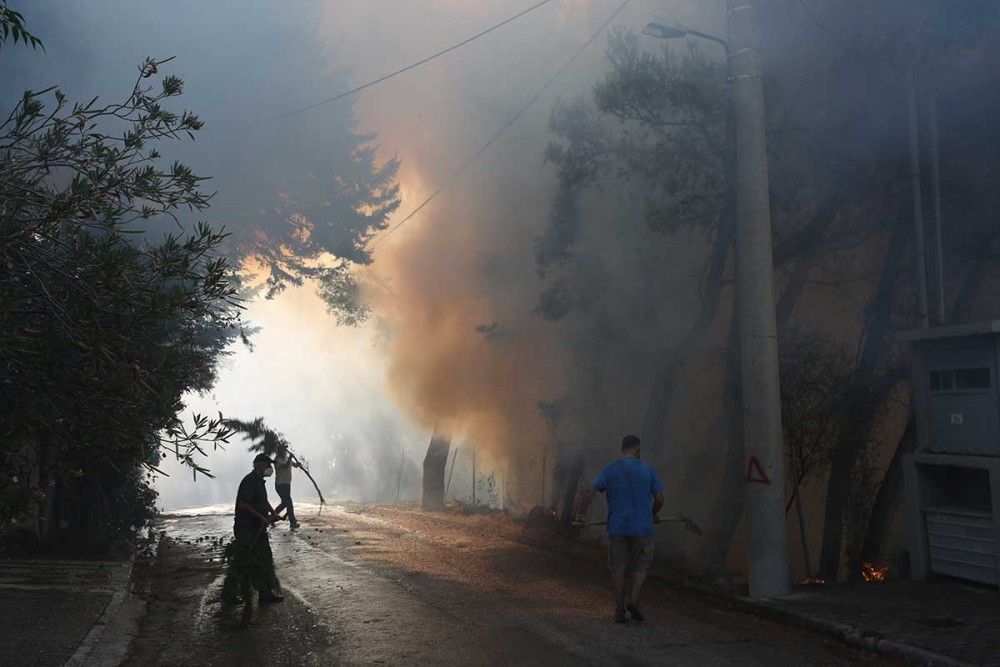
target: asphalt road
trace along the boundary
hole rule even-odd
[[[286,603],[259,609],[251,628],[222,627],[211,611],[219,581],[218,565],[205,560],[216,553],[213,540],[228,535],[230,516],[196,516],[170,519],[165,527],[175,544],[168,559],[146,573],[149,599],[147,616],[134,646],[130,664],[168,664],[182,658],[189,664],[305,664],[541,664],[802,665],[878,663],[878,658],[851,650],[831,640],[719,606],[654,581],[644,590],[645,625],[614,625],[606,573],[597,550],[577,549],[571,556],[503,517],[428,515],[399,508],[343,506],[325,510],[322,518],[302,507],[303,530],[295,534],[280,526],[270,533]]]
[[[0,560],[0,667],[17,665],[24,667],[62,665],[72,658],[97,620],[101,617],[116,591],[124,588],[128,578],[128,563],[117,561],[81,561],[34,559],[32,560]]]

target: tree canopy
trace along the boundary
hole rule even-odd
[[[169,60],[148,59],[140,65],[130,96],[120,102],[103,103],[97,98],[72,104],[58,88],[27,92],[0,126],[0,373],[0,493],[4,499],[0,521],[25,516],[40,488],[42,505],[51,505],[54,494],[71,492],[106,501],[126,479],[137,489],[150,489],[140,470],[152,471],[163,454],[175,455],[197,472],[207,472],[198,457],[229,437],[220,419],[197,415],[190,425],[181,420],[185,393],[207,390],[214,381],[217,365],[230,343],[243,335],[237,284],[220,250],[227,233],[186,217],[207,210],[211,196],[202,189],[206,180],[180,162],[165,163],[159,152],[162,143],[193,136],[203,125],[194,113],[170,110],[169,103],[183,92],[182,79],[159,72]]]

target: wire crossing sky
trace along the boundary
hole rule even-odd
[[[501,127],[474,153],[457,167],[425,200],[398,222],[386,230],[386,232],[369,243],[369,247],[376,245],[409,221],[436,197],[459,178],[464,171],[474,163],[512,126],[519,120],[526,110],[532,106],[546,91],[575,61],[610,24],[621,11],[629,4],[631,0],[624,0],[598,28],[573,54],[507,122]]]
[[[297,115],[335,101],[345,98],[423,65],[435,59],[470,43],[512,22],[551,2],[551,0],[541,0],[541,1],[502,21],[474,35],[411,64],[333,96],[261,121],[258,125],[263,125]]]

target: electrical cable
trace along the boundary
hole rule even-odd
[[[344,98],[369,88],[422,65],[459,48],[504,26],[551,2],[551,0],[542,0],[510,17],[474,35],[411,64],[333,96],[261,121],[258,125],[262,125],[287,118]]]
[[[464,171],[474,163],[516,122],[575,61],[610,24],[625,7],[629,4],[631,0],[624,0],[600,26],[573,54],[508,121],[485,142],[476,152],[472,154],[455,169],[451,173],[428,197],[401,220],[386,230],[384,234],[371,240],[366,246],[370,248],[383,240],[409,221],[442,192],[459,178]]]
[[[807,4],[806,0],[799,0],[799,3],[810,20],[823,32],[830,38],[839,43],[839,40],[836,39],[833,34],[819,18],[815,11]]]

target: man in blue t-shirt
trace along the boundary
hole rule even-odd
[[[607,466],[599,473],[581,499],[578,511],[578,523],[583,523],[586,510],[597,493],[605,493],[608,507],[608,558],[616,599],[615,622],[624,623],[631,619],[636,622],[643,622],[643,616],[637,604],[637,597],[652,561],[654,549],[653,526],[664,503],[662,485],[652,467],[640,460],[640,439],[633,434],[622,439],[622,457]]]

